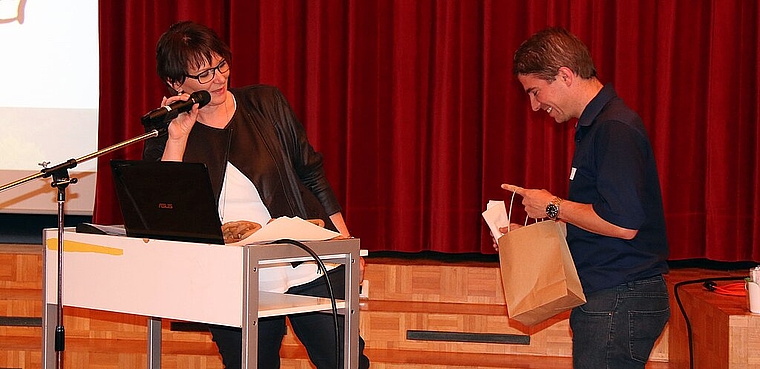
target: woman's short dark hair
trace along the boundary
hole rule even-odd
[[[214,54],[221,56],[230,64],[232,56],[229,47],[218,36],[214,30],[203,25],[188,21],[182,21],[171,26],[160,38],[157,44],[156,51],[157,72],[161,79],[170,85],[174,83],[184,83],[187,74],[192,67],[199,68],[204,65],[211,63]]]
[[[567,67],[582,78],[587,79],[597,76],[596,69],[587,47],[579,38],[563,28],[557,27],[542,30],[523,42],[514,55],[513,74],[518,75],[534,75],[542,80],[552,81],[556,78],[560,67]]]

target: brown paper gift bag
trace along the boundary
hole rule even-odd
[[[569,310],[586,302],[576,269],[560,224],[554,221],[542,221],[510,231],[498,239],[501,274],[509,317],[523,324],[530,326],[540,323],[559,313]]]

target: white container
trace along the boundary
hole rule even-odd
[[[748,300],[749,310],[753,313],[760,314],[760,285],[756,282],[747,281],[746,285]]]

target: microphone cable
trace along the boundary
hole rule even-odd
[[[709,278],[690,280],[679,282],[674,285],[674,294],[676,301],[681,313],[684,318],[687,331],[687,335],[689,356],[689,368],[693,369],[694,367],[692,330],[691,325],[680,298],[679,293],[679,288],[686,285],[701,283],[707,289],[711,291],[719,289],[714,281],[728,281],[745,280],[745,277],[718,277],[716,278]]]
[[[276,241],[270,242],[270,244],[280,244],[285,243],[297,246],[308,253],[315,261],[325,280],[331,304],[335,335],[335,352],[336,368],[339,369],[341,368],[342,359],[340,353],[340,342],[337,304],[329,277],[327,269],[324,263],[314,251],[301,242],[290,239],[281,239]],[[344,267],[351,267],[347,265]]]

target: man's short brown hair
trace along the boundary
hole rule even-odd
[[[544,29],[535,34],[527,40],[523,42],[514,55],[513,71],[514,75],[534,75],[541,79],[552,81],[556,78],[560,67],[567,67],[582,78],[587,79],[597,76],[596,69],[587,47],[580,39],[565,29],[558,27]]]

